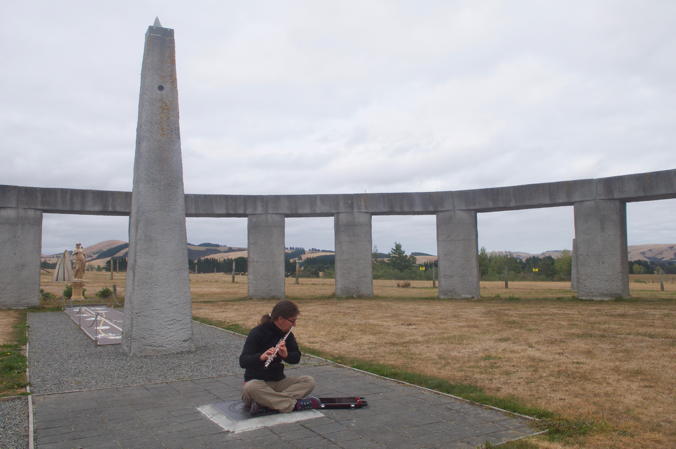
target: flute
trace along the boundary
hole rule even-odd
[[[272,355],[268,357],[266,361],[265,360],[264,368],[268,368],[269,366],[277,355],[281,343],[285,342],[285,341],[293,329],[293,325],[290,330],[281,338],[275,347],[275,349]]]

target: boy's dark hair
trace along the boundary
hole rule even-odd
[[[287,300],[282,300],[277,303],[273,308],[270,314],[265,314],[261,317],[260,324],[263,324],[267,322],[276,320],[279,317],[287,318],[291,318],[295,317],[300,314],[299,308],[296,304],[291,301]]]

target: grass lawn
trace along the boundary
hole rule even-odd
[[[10,396],[25,393],[26,379],[26,358],[24,352],[26,341],[26,312],[14,310],[0,310],[0,397]]]

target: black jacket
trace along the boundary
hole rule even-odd
[[[285,378],[284,371],[284,366],[281,358],[278,354],[268,368],[264,368],[265,361],[261,361],[259,357],[264,352],[271,347],[274,347],[285,334],[271,321],[253,328],[248,335],[239,359],[240,366],[245,369],[244,377],[245,381],[256,379],[268,381],[277,381]],[[293,333],[290,333],[286,340],[286,347],[288,352],[288,356],[284,361],[287,363],[296,364],[300,362],[301,354]]]

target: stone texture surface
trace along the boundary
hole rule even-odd
[[[0,208],[0,286],[0,308],[21,308],[39,305],[39,282],[42,227],[42,212],[37,210],[12,208]]]
[[[575,262],[577,296],[583,299],[610,299],[629,296],[626,224],[626,206],[624,202],[613,200],[598,200],[576,203],[574,207],[575,221],[575,247],[576,251]]]
[[[141,82],[129,234],[130,247],[126,286],[123,346],[132,355],[148,355],[192,350],[191,303],[188,273],[186,243],[185,211],[178,109],[178,101],[173,30],[151,26],[147,30],[141,77]]]
[[[577,259],[577,245],[576,240],[574,237],[572,240],[571,264],[571,289],[577,293],[577,263],[576,257]]]
[[[371,215],[367,213],[341,213],[336,215],[334,220],[336,296],[345,296],[364,297],[373,296],[372,265],[372,222]]]
[[[29,422],[28,401],[31,399],[23,397],[5,398],[0,399],[0,448],[23,449],[28,448]]]
[[[456,210],[437,214],[437,239],[439,274],[439,298],[480,298],[480,277],[478,259],[478,248],[477,219],[476,212]]]
[[[283,298],[285,294],[284,277],[284,266],[285,216],[276,214],[249,215],[247,227],[248,243],[248,296],[252,298]]]

